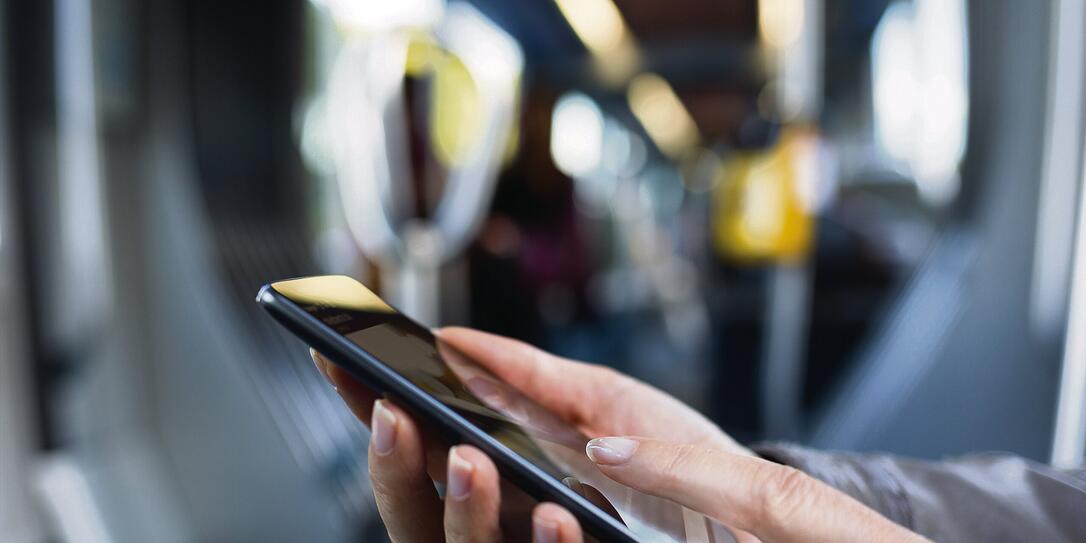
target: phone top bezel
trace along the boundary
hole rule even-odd
[[[256,300],[277,321],[339,366],[381,394],[403,402],[401,406],[420,414],[450,437],[479,448],[494,460],[500,473],[533,497],[542,501],[552,501],[566,508],[580,520],[585,531],[603,541],[637,542],[625,525],[567,487],[562,483],[504,445],[369,353],[306,311],[291,299],[275,290],[273,284],[266,284],[260,290]],[[418,324],[402,313],[398,313],[401,317]],[[418,325],[423,330],[430,331],[424,326]]]

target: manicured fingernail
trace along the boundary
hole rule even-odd
[[[472,478],[474,466],[457,453],[457,448],[453,447],[449,452],[448,461],[448,466],[447,483],[446,487],[447,495],[458,501],[463,501],[470,495],[472,487]]]
[[[374,451],[377,455],[384,456],[390,453],[395,448],[397,429],[397,416],[385,404],[385,400],[377,400],[374,404],[371,425],[371,441]]]
[[[559,529],[557,524],[545,520],[535,519],[533,522],[533,536],[534,543],[558,543]]]
[[[618,465],[624,463],[630,459],[638,446],[637,440],[619,437],[606,437],[590,440],[586,448],[586,452],[590,459],[598,464],[609,465]]]

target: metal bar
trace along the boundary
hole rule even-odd
[[[771,272],[768,288],[769,293],[761,384],[762,412],[765,435],[772,439],[796,439],[802,429],[801,420],[801,408],[806,355],[807,331],[809,322],[811,281],[809,267],[805,263],[777,265]]]
[[[1030,305],[1031,327],[1041,339],[1056,339],[1064,323],[1071,263],[1075,214],[1075,197],[1079,144],[1083,126],[1083,87],[1086,70],[1082,53],[1086,48],[1086,0],[1056,0],[1052,11],[1047,110],[1047,120],[1041,181],[1041,190],[1036,231]]]
[[[1083,47],[1086,40],[1082,34],[1086,23],[1086,0],[1057,0],[1053,13],[1054,37],[1050,79],[1051,83],[1050,135],[1045,182],[1046,195],[1057,182],[1062,188],[1058,194],[1047,196],[1073,202],[1077,185],[1078,192],[1077,227],[1071,231],[1075,210],[1070,207],[1064,211],[1068,216],[1062,235],[1063,245],[1055,248],[1063,252],[1074,243],[1072,257],[1059,257],[1054,253],[1042,252],[1042,244],[1050,241],[1040,229],[1045,223],[1039,223],[1038,244],[1035,266],[1055,263],[1065,270],[1070,266],[1070,296],[1067,308],[1067,326],[1064,339],[1063,363],[1051,456],[1052,464],[1058,466],[1080,465],[1086,451],[1086,163],[1086,138],[1082,137],[1081,117],[1086,95],[1083,91]],[[1065,280],[1047,285],[1051,292],[1048,302],[1062,308],[1066,286]],[[1036,274],[1034,287],[1047,277]],[[1041,208],[1041,218],[1052,210]],[[1061,127],[1068,133],[1056,133]]]
[[[1082,157],[1086,155],[1086,144],[1079,161],[1081,171],[1078,210],[1078,222],[1075,235],[1074,265],[1072,274],[1070,303],[1068,313],[1068,324],[1065,339],[1062,371],[1052,449],[1052,464],[1059,467],[1080,466],[1086,457],[1086,166],[1082,165]]]
[[[55,0],[55,57],[57,145],[57,220],[59,229],[50,291],[57,293],[48,304],[48,321],[54,323],[63,345],[68,348],[98,339],[112,309],[108,246],[100,169],[97,105],[95,82],[92,0]]]

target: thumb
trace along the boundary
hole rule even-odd
[[[673,501],[712,517],[729,526],[752,533],[763,541],[785,542],[842,541],[921,541],[920,537],[891,522],[848,496],[793,468],[763,460],[696,445],[682,445],[642,438],[626,437],[607,437],[590,440],[586,450],[589,457],[610,478],[634,489]]]

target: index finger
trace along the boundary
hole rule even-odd
[[[727,525],[749,532],[766,541],[795,542],[832,541],[889,541],[913,543],[926,540],[893,522],[846,494],[796,469],[760,459],[695,445],[679,444],[635,437],[608,437],[590,441],[586,452],[606,476],[634,489],[670,500],[710,516]]]
[[[626,378],[607,368],[565,359],[551,354],[520,341],[467,328],[447,327],[435,332],[439,340],[480,364],[517,390],[569,421],[580,422],[592,420],[595,410],[592,405],[601,395],[614,394]]]

